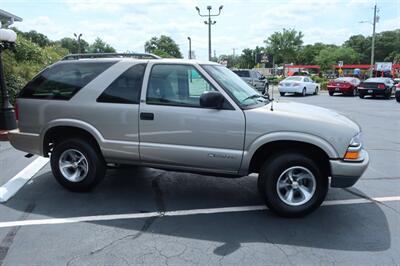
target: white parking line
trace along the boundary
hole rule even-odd
[[[36,159],[16,175],[11,179],[7,183],[0,187],[0,203],[3,203],[7,201],[19,191],[30,179],[48,163],[49,158],[39,157]]]
[[[119,214],[107,215],[85,216],[64,218],[44,219],[2,222],[0,222],[0,228],[4,228],[18,226],[45,225],[66,224],[73,223],[118,220],[147,218],[152,217],[175,216],[197,215],[202,214],[208,214],[227,213],[251,211],[267,210],[266,206],[262,205],[256,205],[254,206],[226,207],[219,208],[201,209],[186,210],[168,211],[164,213],[157,212],[141,213]],[[333,200],[324,202],[323,206],[358,204],[371,203],[375,201],[382,202],[400,201],[400,196],[396,196],[392,197],[384,197],[372,198],[372,200],[364,199]]]

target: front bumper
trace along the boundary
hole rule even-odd
[[[25,152],[39,155],[43,156],[43,150],[41,138],[39,134],[35,134],[31,133],[21,132],[17,129],[8,132],[8,137],[11,144],[15,149],[20,150]]]
[[[330,160],[331,172],[331,187],[336,187],[343,188],[353,186],[358,180],[362,175],[368,166],[369,162],[369,157],[368,153],[364,150],[362,150],[362,161],[352,162],[341,160]]]

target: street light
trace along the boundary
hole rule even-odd
[[[201,14],[199,7],[195,7],[200,17],[208,17],[208,21],[204,21],[205,24],[208,25],[209,44],[209,61],[211,61],[211,26],[215,24],[217,22],[211,20],[211,17],[214,17],[219,16],[223,7],[223,5],[221,5],[217,14],[211,14],[211,10],[212,8],[211,6],[207,6],[208,14]]]
[[[15,112],[13,107],[9,101],[9,97],[6,86],[5,81],[3,68],[2,57],[2,53],[4,50],[13,48],[16,40],[17,36],[15,32],[9,29],[0,29],[0,83],[2,100],[1,104],[0,115],[0,130],[11,130],[17,128]]]
[[[82,53],[81,52],[80,37],[81,39],[82,34],[81,32],[78,36],[75,32],[74,34],[75,38],[77,38],[78,46],[78,54]]]
[[[189,53],[188,58],[191,59],[191,38],[189,37],[187,37],[189,42]]]
[[[375,34],[376,24],[379,20],[379,17],[376,15],[377,11],[377,7],[375,3],[374,10],[374,15],[373,22],[367,21],[361,21],[358,23],[368,23],[372,25],[373,27],[372,43],[371,52],[371,60],[370,65],[371,63],[370,72],[370,77],[374,76],[373,75],[374,61],[375,40]]]

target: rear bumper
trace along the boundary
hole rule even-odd
[[[25,152],[39,155],[43,156],[43,150],[41,138],[39,134],[21,132],[17,129],[8,132],[8,137],[11,144],[15,149],[20,150]]]
[[[290,93],[302,93],[303,87],[300,86],[294,87],[279,86],[278,88],[279,92]]]
[[[354,88],[346,88],[331,86],[327,86],[328,91],[330,92],[345,93],[349,93],[353,92]]]
[[[359,94],[366,95],[386,95],[388,93],[388,89],[370,89],[367,88],[363,89],[359,89]]]
[[[358,162],[349,162],[341,160],[330,160],[331,172],[331,187],[337,187],[341,188],[353,186],[363,174],[368,166],[369,162],[369,157],[368,153],[364,150],[362,150],[362,156],[363,160]]]

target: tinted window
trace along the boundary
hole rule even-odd
[[[127,70],[111,83],[99,97],[96,101],[100,102],[117,103],[138,104],[140,100],[140,94],[142,85],[143,77],[144,72],[147,64],[139,64],[134,66],[133,66]]]
[[[176,105],[200,107],[200,95],[205,91],[211,91],[216,89],[193,67],[188,65],[166,65],[156,65],[152,68],[147,93],[147,103],[150,104]]]
[[[250,73],[249,71],[239,70],[234,70],[233,72],[237,74],[238,76],[243,77],[250,77]]]
[[[116,62],[61,62],[45,70],[27,84],[20,94],[20,97],[25,98],[49,99],[64,100],[68,100],[82,88],[104,71]]]

